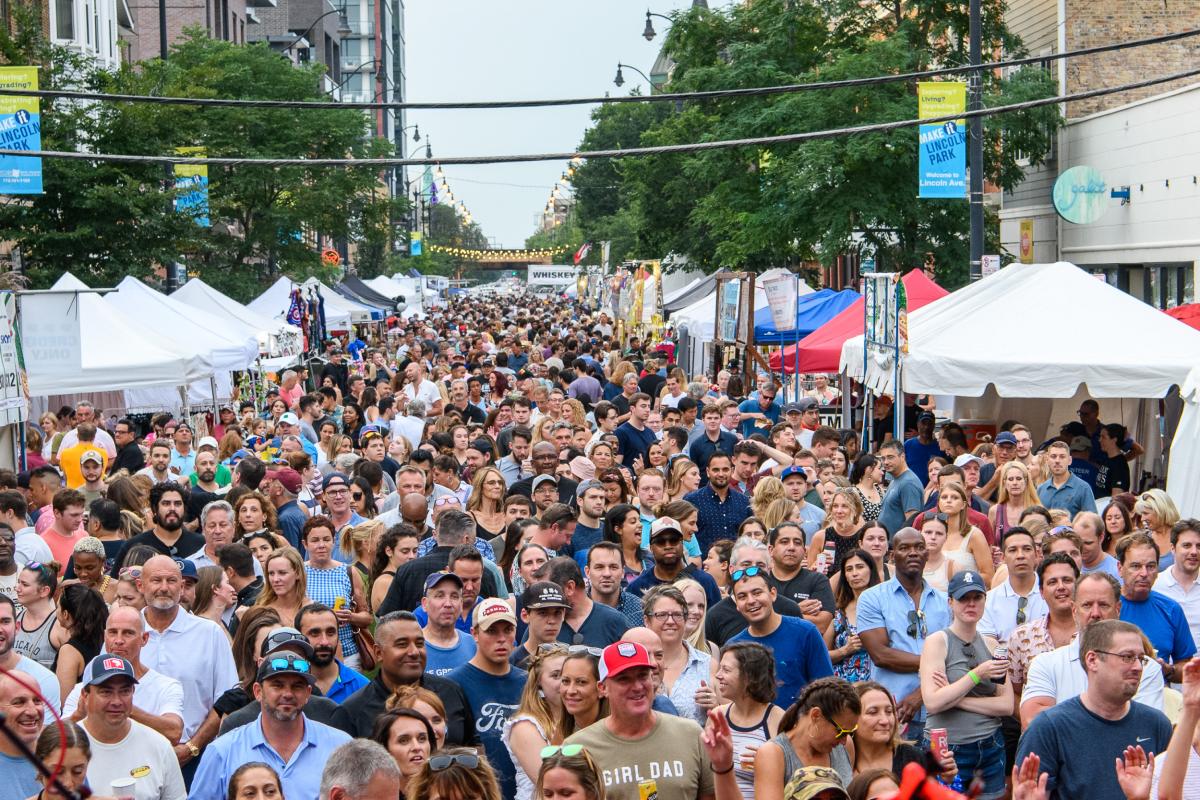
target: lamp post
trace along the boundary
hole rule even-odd
[[[637,68],[630,65],[619,62],[617,66],[617,72],[613,83],[618,87],[622,87],[625,82],[622,71],[623,68],[627,68],[635,72],[646,80],[649,85],[653,87],[651,79],[643,72]]]
[[[648,42],[653,40],[657,34],[652,23],[652,17],[658,17],[665,20],[669,23],[674,22],[670,17],[647,10],[645,26],[642,35]]]
[[[401,134],[411,129],[414,131],[413,140],[415,142],[421,142],[421,136],[419,130],[419,124],[415,124],[411,126],[406,126],[401,129]]]

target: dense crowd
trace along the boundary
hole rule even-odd
[[[993,435],[973,438],[925,397],[902,397],[913,430],[894,440],[891,400],[881,397],[867,409],[870,449],[859,426],[830,427],[839,398],[827,375],[809,376],[786,404],[774,375],[689,375],[675,364],[672,340],[622,339],[607,315],[557,301],[466,296],[417,320],[325,342],[316,368],[283,371],[269,392],[204,413],[115,418],[85,399],[28,427],[25,471],[0,471],[0,800],[54,799],[86,785],[95,796],[157,800],[693,800],[883,800],[917,767],[947,788],[985,798],[1200,798],[1200,586],[1200,521],[1182,518],[1163,490],[1136,492],[1130,466],[1143,452],[1119,423],[1103,424],[1093,400],[1046,442],[1019,420],[1000,421]]]

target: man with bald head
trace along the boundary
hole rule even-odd
[[[665,660],[665,653],[664,646],[659,635],[649,628],[642,626],[627,629],[621,637],[621,641],[627,641],[643,645],[656,665],[653,673],[655,688],[655,695],[652,707],[655,711],[679,716],[679,712],[669,697],[659,691],[662,684]],[[712,692],[712,688],[707,686],[707,691]]]
[[[125,659],[132,665],[137,682],[134,691],[130,719],[153,729],[168,739],[173,746],[178,744],[183,732],[183,688],[179,680],[149,668],[141,663],[141,653],[149,637],[144,619],[135,608],[120,605],[110,612],[105,625],[103,651]],[[83,684],[77,684],[64,702],[62,714],[77,722],[84,718],[86,710],[79,702]]]
[[[209,711],[219,696],[239,682],[228,637],[222,628],[212,621],[186,613],[180,605],[183,582],[180,568],[173,558],[156,556],[144,563],[138,586],[145,602],[144,617],[148,627],[148,639],[141,653],[141,663],[149,668],[178,679],[183,687],[183,732],[175,749],[186,780],[190,780],[202,749],[217,733],[217,722],[204,723]]]
[[[400,513],[402,520],[419,531],[428,531],[427,519],[429,514],[428,507],[428,502],[424,494],[413,492],[403,496],[400,502]]]
[[[531,448],[532,476],[516,482],[508,490],[509,495],[520,495],[532,499],[533,483],[540,474],[554,476],[559,463],[559,450],[555,444],[548,442],[539,442]],[[575,481],[564,477],[557,479],[558,501],[573,507],[577,506],[576,490],[579,484]]]
[[[37,683],[32,676],[20,671],[0,675],[0,711],[5,717],[3,724],[8,731],[16,735],[31,751],[43,727],[44,706],[36,690]],[[0,774],[5,777],[0,783],[0,800],[20,800],[38,795],[41,788],[36,779],[36,771],[7,736],[0,736]]]

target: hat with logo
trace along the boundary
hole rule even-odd
[[[127,659],[108,653],[101,653],[90,661],[84,669],[81,682],[85,686],[100,685],[113,678],[122,676],[127,678],[134,683],[138,683],[132,663]]]
[[[957,457],[954,462],[954,466],[961,468],[970,463],[974,463],[981,466],[983,463],[982,459],[970,453],[964,453]]]
[[[1092,440],[1086,436],[1075,436],[1070,441],[1069,446],[1070,452],[1090,452],[1092,449]]]
[[[216,450],[219,448],[219,444],[215,438],[211,436],[205,436],[200,439],[197,445],[197,450],[202,450],[207,447]]]
[[[808,482],[808,475],[804,468],[799,466],[788,466],[780,475],[780,480],[784,482],[790,477],[797,476]]]
[[[437,585],[443,581],[450,581],[457,584],[460,590],[462,589],[464,584],[460,577],[451,572],[438,571],[431,574],[427,577],[424,583],[424,593],[428,593]]]
[[[256,681],[260,683],[273,676],[289,674],[302,676],[310,686],[315,685],[315,680],[311,670],[311,665],[307,659],[292,653],[278,653],[264,657],[259,666]]]
[[[568,608],[569,606],[565,599],[562,589],[558,584],[547,581],[533,583],[528,586],[521,595],[521,607],[527,609],[556,608]]]
[[[931,421],[935,421],[935,417],[934,414],[928,411],[924,411],[919,413],[917,417],[917,421],[919,422],[927,420]]]
[[[102,455],[96,450],[86,450],[80,458],[80,464],[91,462],[103,465],[104,461]]]
[[[958,600],[971,593],[982,593],[986,595],[987,589],[979,573],[969,570],[963,570],[954,574],[949,582],[947,593],[951,599]]]
[[[294,648],[300,651],[303,656],[311,658],[314,652],[312,645],[302,633],[293,627],[281,627],[271,632],[261,645],[260,656],[265,656],[276,651],[286,648]]]
[[[557,486],[558,482],[557,476],[547,474],[543,475],[539,475],[532,480],[531,491],[535,491],[544,483],[549,482]]]
[[[276,480],[291,494],[299,494],[303,482],[301,475],[295,470],[289,467],[284,466],[269,468],[266,474],[266,478]]]
[[[198,571],[194,562],[188,559],[174,558],[175,562],[179,567],[181,571],[181,576],[183,580],[198,581]]]
[[[994,440],[994,444],[999,445],[1010,445],[1014,446],[1017,444],[1017,440],[1014,434],[1008,431],[1004,431],[997,434]]]
[[[668,533],[675,533],[682,536],[680,523],[674,519],[669,517],[659,517],[650,524],[649,539],[652,542],[661,535]]]
[[[516,618],[512,610],[506,602],[498,598],[489,598],[476,605],[473,616],[473,627],[486,631],[498,622],[506,621],[516,626]]]
[[[646,648],[641,644],[625,641],[619,641],[604,648],[599,663],[599,681],[605,681],[608,677],[613,677],[628,669],[640,667],[656,668]]]
[[[785,800],[814,800],[819,797],[829,800],[848,800],[849,796],[836,772],[831,768],[819,766],[807,766],[796,770],[786,784],[783,795]]]
[[[279,419],[280,423],[296,426],[300,424],[298,416],[293,412],[288,411],[282,414]]]

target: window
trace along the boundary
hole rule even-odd
[[[70,40],[75,38],[74,13],[74,4],[73,0],[55,0],[56,18],[56,29],[55,34],[57,39]]]

